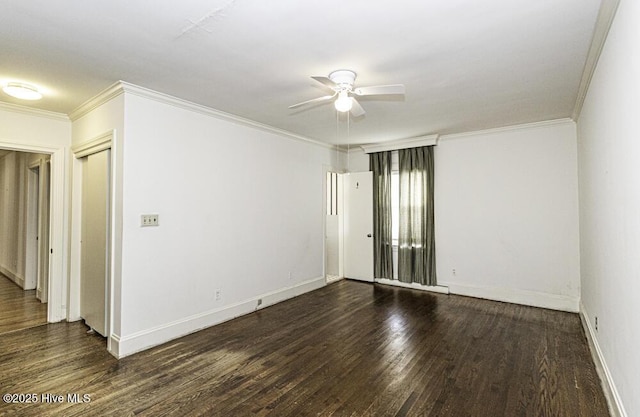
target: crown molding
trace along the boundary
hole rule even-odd
[[[21,105],[13,104],[12,103],[0,102],[0,110],[10,111],[11,112],[29,115],[34,116],[47,118],[60,121],[64,121],[69,122],[70,120],[66,114],[33,108]]]
[[[112,99],[124,93],[122,86],[122,82],[118,81],[105,89],[92,98],[86,101],[70,113],[69,117],[71,121],[75,121],[79,119]]]
[[[268,125],[218,110],[146,88],[122,81],[118,81],[93,98],[84,103],[71,113],[70,117],[73,122],[108,101],[124,93],[152,100],[175,107],[234,123],[250,127],[270,133],[308,143],[328,149],[335,149],[335,145],[329,144]]]
[[[115,136],[115,130],[110,130],[86,142],[85,142],[72,146],[71,150],[75,158],[79,159],[89,155],[94,154],[103,150],[109,149],[112,147],[112,143]]]
[[[366,153],[371,153],[425,146],[431,146],[436,145],[442,141],[452,140],[476,136],[486,134],[492,134],[522,130],[526,130],[571,124],[575,125],[575,122],[569,118],[558,119],[507,126],[481,130],[464,132],[444,135],[435,134],[412,138],[365,145],[353,146],[352,149],[358,147]]]
[[[563,119],[558,119],[536,122],[493,128],[483,130],[473,131],[443,135],[439,137],[439,142],[442,141],[460,139],[480,135],[489,134],[493,134],[540,128],[565,125],[575,125],[575,122],[570,118],[561,118]]]
[[[594,73],[616,13],[620,0],[603,0],[597,18],[590,47],[587,56],[580,83],[576,101],[572,115],[572,119],[577,121],[580,115]]]
[[[437,145],[439,134],[434,134],[432,135],[428,135],[417,137],[374,144],[362,145],[360,147],[366,154],[372,153],[419,147]]]

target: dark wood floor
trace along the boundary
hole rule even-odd
[[[81,322],[52,324],[0,336],[0,385],[2,393],[37,393],[38,404],[0,404],[0,415],[41,416],[51,415],[234,416],[488,416],[608,416],[605,401],[577,314],[572,314],[463,297],[443,295],[348,281],[342,281],[297,298],[117,361],[106,352],[104,339],[87,333]],[[42,403],[43,394],[64,394],[64,404]],[[90,403],[69,403],[66,394],[89,394]]]
[[[4,275],[0,274],[0,334],[32,327],[42,325],[47,323],[47,305],[42,303],[36,299],[35,290],[31,290],[25,291]]]

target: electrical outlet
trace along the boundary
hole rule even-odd
[[[261,306],[262,304],[262,299],[258,299],[257,302],[257,306]]]
[[[216,301],[220,301],[221,299],[221,289],[216,289],[215,292],[215,299]]]
[[[455,275],[456,275],[456,270],[454,267],[452,270],[452,274]]]
[[[141,227],[158,226],[159,224],[159,215],[155,214],[144,214],[142,215],[141,216]]]
[[[597,333],[598,329],[598,318],[599,317],[595,316],[595,330]]]

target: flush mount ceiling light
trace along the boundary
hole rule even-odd
[[[28,100],[38,100],[42,98],[42,94],[39,92],[37,87],[30,84],[23,83],[19,82],[9,82],[3,87],[3,91],[7,94],[11,96],[19,99]]]

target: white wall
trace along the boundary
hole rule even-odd
[[[640,126],[638,120],[640,105],[640,52],[638,46],[640,35],[640,2],[622,0],[593,77],[578,123],[582,297],[582,311],[587,319],[613,390],[614,403],[629,416],[640,416],[640,357],[639,353],[640,341],[640,243]],[[595,332],[595,317],[599,322]]]
[[[365,153],[360,147],[354,149],[352,148],[349,153],[341,157],[346,158],[344,164],[349,166],[349,172],[360,172],[369,171],[369,155]]]
[[[12,152],[0,158],[0,268],[0,272],[14,281],[18,285],[23,288],[25,279],[24,274],[25,270],[24,255],[26,224],[26,192],[27,188],[26,173],[26,159],[23,153]]]
[[[29,151],[35,148],[40,149],[44,148],[51,149],[62,148],[70,144],[71,130],[71,123],[63,114],[26,110],[18,107],[0,103],[0,147]]]
[[[578,311],[579,279],[577,166],[575,123],[570,121],[522,126],[441,138],[435,152],[436,243],[438,283],[447,286],[454,293],[571,311]]]
[[[225,120],[158,100],[125,93],[123,160],[121,310],[121,325],[116,334],[116,355],[123,356],[181,335],[254,310],[260,297],[265,305],[324,285],[323,244],[323,194],[324,166],[335,165],[335,152],[325,147]],[[140,228],[140,216],[144,213],[159,214],[159,227]],[[220,290],[221,298],[216,300],[216,290]]]

